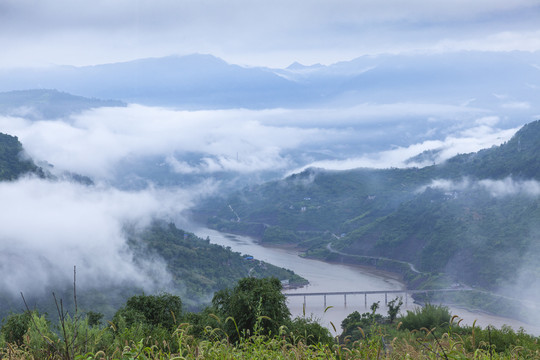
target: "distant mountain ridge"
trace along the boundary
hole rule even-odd
[[[109,98],[149,105],[173,106],[191,109],[242,108],[259,109],[263,108],[317,106],[322,102],[349,101],[357,103],[373,102],[382,103],[427,101],[431,102],[459,104],[469,102],[478,107],[495,104],[500,111],[537,108],[535,104],[540,86],[540,52],[529,53],[525,52],[498,53],[494,52],[459,52],[448,54],[432,54],[367,56],[326,66],[317,64],[310,67],[295,63],[284,69],[275,69],[263,67],[244,67],[228,63],[211,55],[200,54],[143,59],[128,62],[80,67],[60,66],[43,69],[27,69],[0,71],[0,91],[46,88],[52,88],[88,97]]]
[[[126,103],[115,100],[104,100],[92,98],[92,99],[61,92],[53,89],[33,89],[4,92],[0,93],[0,115],[23,117],[32,120],[52,119],[63,118],[76,113],[93,108],[104,107],[125,107]]]

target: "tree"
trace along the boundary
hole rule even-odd
[[[402,298],[400,297],[396,297],[396,298],[388,302],[388,318],[390,323],[394,323],[393,322],[396,318],[399,312],[400,308],[403,304]]]
[[[30,325],[32,314],[30,311],[27,311],[23,313],[15,313],[10,315],[4,319],[0,332],[3,336],[7,343],[14,343],[20,346],[23,342],[23,336],[27,331]]]
[[[292,320],[288,327],[290,331],[291,335],[290,341],[294,344],[298,343],[300,341],[308,345],[312,345],[316,346],[320,344],[331,347],[334,343],[334,339],[329,330],[312,317],[308,318],[302,317],[297,317]]]
[[[214,306],[222,316],[233,318],[240,333],[249,331],[252,335],[256,324],[260,324],[259,330],[264,334],[278,334],[280,326],[286,324],[290,318],[290,313],[286,304],[286,297],[281,293],[282,287],[281,283],[276,277],[259,279],[255,278],[244,278],[238,281],[237,285],[232,289],[226,289],[218,291],[214,296],[212,302]],[[238,334],[234,325],[229,322],[226,325],[227,334],[234,340],[238,340]]]
[[[133,296],[127,300],[126,305],[117,311],[113,319],[116,324],[121,316],[123,318],[127,327],[140,323],[150,325],[154,327],[162,327],[166,329],[171,330],[175,328],[177,324],[177,320],[182,316],[182,303],[180,297],[166,293],[158,295],[145,295]]]

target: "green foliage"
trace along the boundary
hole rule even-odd
[[[238,284],[232,289],[226,289],[216,292],[212,300],[212,303],[218,312],[224,318],[231,318],[231,321],[227,323],[226,329],[229,336],[233,339],[238,340],[242,333],[246,333],[253,334],[256,329],[256,325],[261,329],[262,334],[278,334],[281,326],[286,324],[290,317],[290,313],[286,303],[286,298],[281,291],[282,287],[280,281],[276,278],[265,278],[261,279],[251,278],[245,278],[238,281]]]
[[[526,333],[522,330],[516,332],[511,328],[509,326],[503,325],[499,330],[490,326],[483,329],[475,327],[467,327],[462,330],[471,335],[471,336],[467,338],[464,344],[468,351],[473,351],[479,348],[490,348],[499,353],[507,352],[508,354],[513,348],[520,347],[526,349],[540,349],[540,345],[537,338]]]
[[[91,326],[95,326],[100,325],[102,318],[103,320],[104,314],[97,312],[92,311],[88,311],[86,314],[86,315],[88,319],[88,325]]]
[[[27,311],[22,313],[15,313],[10,315],[3,319],[2,326],[0,329],[0,333],[5,341],[19,345],[23,344],[23,337],[26,332],[30,326],[31,319],[32,313]]]
[[[24,158],[23,153],[23,148],[17,137],[11,136],[6,134],[0,133],[0,181],[5,180],[14,180],[23,174],[28,173],[33,173],[43,177],[44,175],[43,171],[33,163],[33,161]]]
[[[403,301],[401,297],[396,297],[396,298],[388,302],[388,318],[390,323],[393,323],[397,316],[403,303]]]
[[[218,309],[210,307],[199,313],[186,315],[181,323],[167,329],[160,325],[156,326],[147,321],[145,315],[140,315],[141,322],[135,322],[128,326],[121,315],[117,325],[111,323],[106,327],[90,326],[89,317],[63,316],[60,324],[53,324],[44,317],[33,312],[25,332],[22,343],[0,340],[0,358],[17,360],[28,359],[76,360],[113,359],[308,359],[423,359],[473,359],[477,360],[518,359],[537,359],[540,352],[539,338],[505,327],[500,329],[472,327],[461,327],[457,324],[441,326],[434,332],[428,328],[410,331],[401,324],[394,325],[377,313],[378,303],[371,305],[371,313],[352,312],[343,322],[344,334],[340,336],[341,344],[336,343],[325,328],[312,318],[299,318],[284,321],[275,333],[265,328],[269,323],[263,323],[267,316],[263,315],[264,305],[260,297],[257,305],[252,309],[255,323],[251,332],[246,329],[237,332],[241,335],[234,341],[223,332],[222,325],[232,323],[234,319],[223,320],[214,314]],[[260,286],[278,288],[280,283],[273,278],[261,285],[261,279],[245,280],[238,283],[237,292],[247,292],[249,284],[256,289]],[[161,306],[160,299],[135,297],[123,306],[143,313],[149,301]],[[22,317],[12,315],[9,326],[27,321]],[[356,333],[346,334],[344,329],[353,329],[356,325]],[[437,306],[421,312],[438,312]],[[429,321],[424,320],[418,324],[430,326]],[[369,331],[364,332],[359,324]],[[395,307],[400,303],[396,298]],[[150,303],[149,308],[157,308]]]
[[[403,328],[410,330],[418,330],[425,328],[429,330],[443,326],[450,326],[451,315],[447,306],[426,304],[412,311],[407,311],[407,314],[400,319]]]
[[[215,291],[234,286],[239,279],[249,276],[261,278],[274,276],[281,280],[288,280],[291,285],[304,284],[308,282],[292,272],[258,260],[246,260],[246,256],[219,245],[211,244],[209,239],[204,240],[192,234],[177,228],[174,224],[156,221],[141,233],[132,228],[125,227],[129,238],[128,243],[135,253],[135,261],[139,258],[144,259],[150,254],[154,254],[165,260],[167,264],[167,269],[172,276],[174,283],[178,289],[186,289],[181,294],[183,300],[189,305],[200,304],[210,298]]]
[[[180,297],[170,294],[165,293],[158,295],[140,295],[129,298],[125,306],[118,310],[113,319],[117,324],[122,317],[126,327],[130,327],[136,324],[142,324],[149,325],[153,327],[162,327],[170,331],[174,329],[177,325],[182,316],[182,302]]]
[[[328,329],[322,326],[319,321],[311,317],[307,318],[303,317],[295,317],[287,327],[290,340],[292,344],[297,344],[301,342],[308,345],[314,345],[312,346],[321,345],[331,347],[335,341]]]
[[[528,180],[540,180],[540,120],[525,126],[507,143],[474,153],[459,155],[442,164],[422,168],[390,169],[357,169],[345,171],[327,171],[319,169],[309,169],[281,180],[250,187],[233,194],[225,199],[209,201],[198,210],[209,218],[209,226],[243,233],[248,229],[266,243],[293,244],[304,250],[306,255],[332,261],[373,266],[402,274],[410,286],[423,287],[459,283],[490,291],[521,281],[526,284],[536,282],[540,275],[537,221],[540,217],[540,197],[522,190],[502,195],[494,194],[489,185],[492,179],[501,180],[511,190],[517,181],[524,189],[527,185],[536,186]],[[500,301],[489,301],[479,305],[489,311],[498,311]],[[439,179],[458,184],[448,189],[432,184]],[[231,217],[231,206],[241,219]],[[462,304],[470,305],[464,297]],[[413,263],[415,271],[407,264]]]
[[[30,325],[24,337],[24,345],[33,356],[38,359],[44,359],[49,357],[49,354],[60,351],[59,341],[58,337],[51,327],[50,321],[43,315],[33,312],[31,318]]]
[[[342,321],[341,326],[343,331],[339,338],[341,343],[350,343],[373,336],[379,329],[378,325],[383,323],[387,320],[382,315],[375,313],[379,307],[379,302],[375,302],[370,307],[371,311],[370,313],[366,312],[361,314],[357,311],[355,311],[350,314]]]

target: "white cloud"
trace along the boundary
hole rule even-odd
[[[156,259],[146,258],[135,264],[126,243],[122,229],[125,224],[134,224],[141,228],[147,225],[152,218],[167,218],[178,217],[181,211],[190,206],[192,198],[203,189],[187,189],[182,191],[177,189],[160,190],[152,189],[135,192],[125,192],[101,186],[88,187],[74,183],[54,182],[33,178],[24,178],[15,182],[0,182],[0,194],[3,209],[0,213],[0,268],[0,288],[15,295],[22,291],[26,294],[36,294],[69,283],[72,273],[73,266],[77,266],[78,287],[87,288],[97,286],[130,284],[142,287],[149,291],[158,291],[166,289],[169,279],[164,263]]]
[[[467,191],[478,189],[478,190],[487,191],[491,196],[499,198],[509,196],[522,195],[535,197],[540,196],[540,182],[533,180],[515,180],[510,177],[501,180],[485,179],[477,181],[474,181],[468,178],[463,178],[460,182],[444,179],[438,179],[434,180],[428,185],[421,187],[417,192],[423,192],[427,187],[440,189],[446,191]]]
[[[32,122],[11,118],[0,118],[0,126],[6,132],[19,136],[27,151],[33,158],[48,161],[60,169],[73,171],[88,175],[105,178],[110,176],[118,162],[129,156],[146,156],[161,155],[171,157],[174,153],[183,152],[201,153],[209,155],[203,167],[208,171],[226,170],[243,171],[255,171],[270,168],[282,168],[288,165],[288,159],[280,156],[280,150],[296,148],[307,138],[320,138],[324,135],[315,129],[299,129],[287,127],[274,127],[261,124],[256,118],[267,115],[263,113],[242,110],[210,111],[177,111],[132,105],[126,108],[100,108],[74,117],[71,122],[57,121],[44,121]]]
[[[430,140],[404,147],[397,147],[393,149],[364,155],[360,157],[353,157],[343,160],[316,161],[291,172],[298,172],[309,167],[318,167],[333,170],[344,170],[362,167],[379,168],[422,166],[431,165],[434,163],[440,163],[458,154],[475,152],[495,145],[499,145],[510,139],[518,129],[516,128],[502,130],[490,127],[486,124],[494,124],[498,122],[495,118],[481,118],[476,122],[481,125],[465,129],[445,138],[442,140]],[[437,154],[434,160],[420,163],[413,163],[407,162],[410,158],[423,152],[430,150],[436,150]]]
[[[478,185],[489,192],[492,196],[497,197],[502,197],[514,195],[519,195],[540,196],[540,182],[532,180],[522,181],[515,181],[511,178],[507,178],[502,180],[492,180],[488,179],[479,181]]]
[[[183,174],[209,174],[215,172],[253,173],[260,171],[279,171],[283,173],[305,165],[336,169],[346,169],[358,167],[388,167],[421,166],[429,164],[406,164],[406,160],[426,150],[438,150],[436,162],[441,162],[459,153],[468,153],[500,144],[510,138],[517,129],[502,130],[495,128],[501,119],[495,116],[480,116],[487,111],[480,109],[440,104],[397,103],[393,104],[363,104],[344,107],[297,109],[177,111],[169,109],[131,105],[125,108],[100,108],[85,112],[66,120],[33,122],[11,117],[0,117],[0,127],[5,132],[19,137],[26,150],[34,159],[46,161],[54,165],[55,169],[73,171],[99,179],[111,179],[118,175],[115,171],[123,160],[156,156],[162,158],[171,171]],[[318,161],[322,158],[335,159]]]

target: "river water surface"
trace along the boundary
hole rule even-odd
[[[327,263],[317,260],[302,258],[295,249],[262,246],[249,237],[227,234],[203,227],[189,230],[202,238],[209,237],[211,242],[230,248],[234,251],[251,255],[258,259],[293,271],[308,280],[310,284],[304,287],[297,289],[286,290],[285,293],[294,293],[346,291],[363,291],[402,290],[407,289],[397,275],[368,268],[348,265]],[[341,333],[341,321],[349,314],[354,311],[362,312],[370,312],[369,306],[376,301],[380,302],[379,312],[386,315],[385,295],[368,295],[367,299],[362,295],[347,295],[346,303],[343,295],[326,296],[326,308],[323,296],[310,296],[305,298],[305,306],[303,296],[288,297],[288,306],[293,316],[312,316],[320,320],[322,324],[329,328],[334,335]],[[540,336],[540,328],[516,320],[450,307],[451,314],[461,317],[464,323],[471,325],[476,320],[477,325],[484,327],[490,324],[499,328],[505,323],[516,329],[522,327],[529,333]],[[416,307],[411,298],[401,294],[404,304],[401,309],[402,314]],[[391,300],[395,295],[389,294],[386,300]]]

